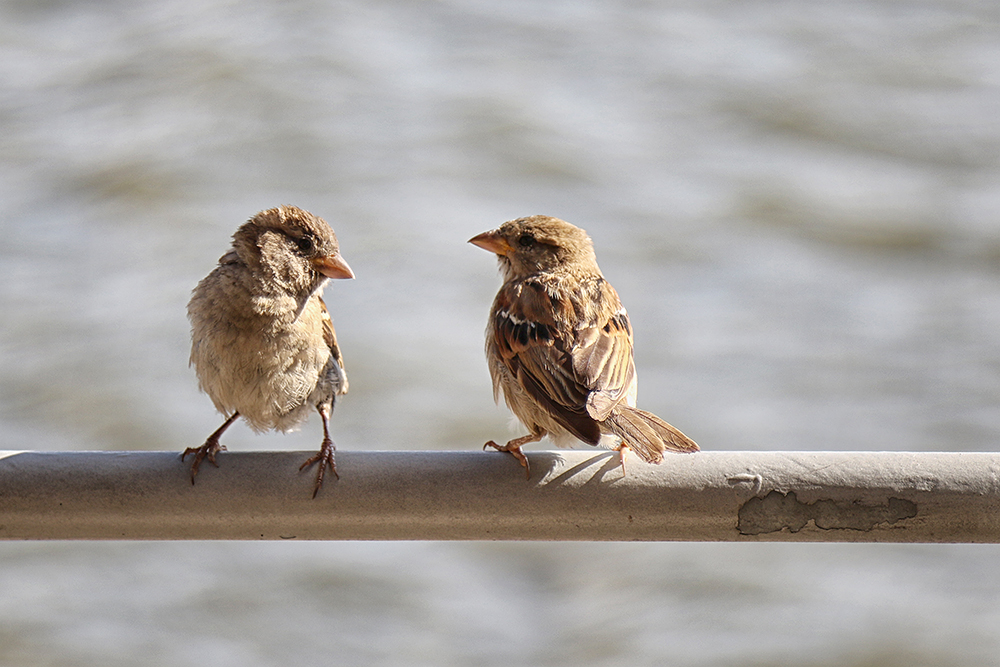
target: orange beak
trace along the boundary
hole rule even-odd
[[[467,241],[472,244],[501,256],[505,256],[510,253],[513,249],[505,238],[499,235],[494,229],[480,234]]]
[[[323,275],[332,279],[351,279],[355,278],[355,274],[338,252],[334,254],[313,259],[312,263],[315,269]]]

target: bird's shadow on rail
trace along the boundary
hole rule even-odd
[[[535,486],[556,486],[573,482],[576,486],[607,485],[622,481],[625,479],[619,455],[614,451],[599,452],[551,477],[551,472],[559,467],[567,459],[556,452],[546,452],[544,458],[538,454],[529,457],[532,467],[531,480]],[[581,484],[577,478],[584,475],[590,476]],[[536,461],[541,457],[543,461]]]

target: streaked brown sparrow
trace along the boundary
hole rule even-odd
[[[260,211],[234,233],[231,249],[220,258],[218,266],[196,286],[187,309],[192,328],[191,358],[202,390],[207,393],[226,420],[200,447],[186,449],[181,456],[195,455],[191,469],[192,484],[204,458],[218,467],[215,456],[226,448],[218,443],[221,434],[240,416],[257,432],[295,430],[314,407],[322,419],[324,436],[319,452],[300,467],[320,463],[313,496],[320,490],[327,467],[337,476],[328,422],[337,396],[347,393],[348,383],[333,324],[320,294],[328,279],[351,279],[355,275],[340,254],[336,236],[326,221],[292,205]]]
[[[655,415],[636,408],[636,374],[633,359],[633,336],[629,318],[614,288],[604,278],[598,266],[591,241],[585,231],[557,218],[537,215],[505,222],[499,228],[475,236],[468,242],[497,254],[504,282],[493,303],[486,332],[486,352],[496,401],[501,391],[509,408],[530,433],[501,445],[491,441],[483,446],[512,453],[531,475],[521,446],[550,435],[558,446],[571,446],[573,437],[591,445],[602,444],[602,436],[618,436],[604,441],[621,452],[623,469],[625,449],[632,449],[647,463],[661,463],[664,451],[695,452],[699,447],[684,434]]]

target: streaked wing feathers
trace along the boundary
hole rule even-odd
[[[575,306],[573,298],[558,299],[541,285],[529,282],[504,285],[494,305],[493,330],[498,350],[503,362],[528,394],[573,435],[590,444],[597,444],[601,435],[599,422],[604,420],[615,406],[628,395],[634,376],[631,352],[631,326],[615,291],[602,278],[592,283],[597,293],[582,296]]]
[[[343,379],[339,390],[337,393],[342,395],[347,393],[349,387],[346,375],[346,371],[342,354],[337,341],[335,329],[324,301],[318,297],[321,308],[323,335],[324,340],[331,352],[332,357],[341,368]]]

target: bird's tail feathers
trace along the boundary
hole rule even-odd
[[[661,463],[665,449],[678,452],[692,452],[700,450],[698,445],[676,428],[651,413],[635,408],[619,405],[609,416],[605,423],[610,426],[612,431],[623,439],[623,444],[635,452],[647,463]]]

